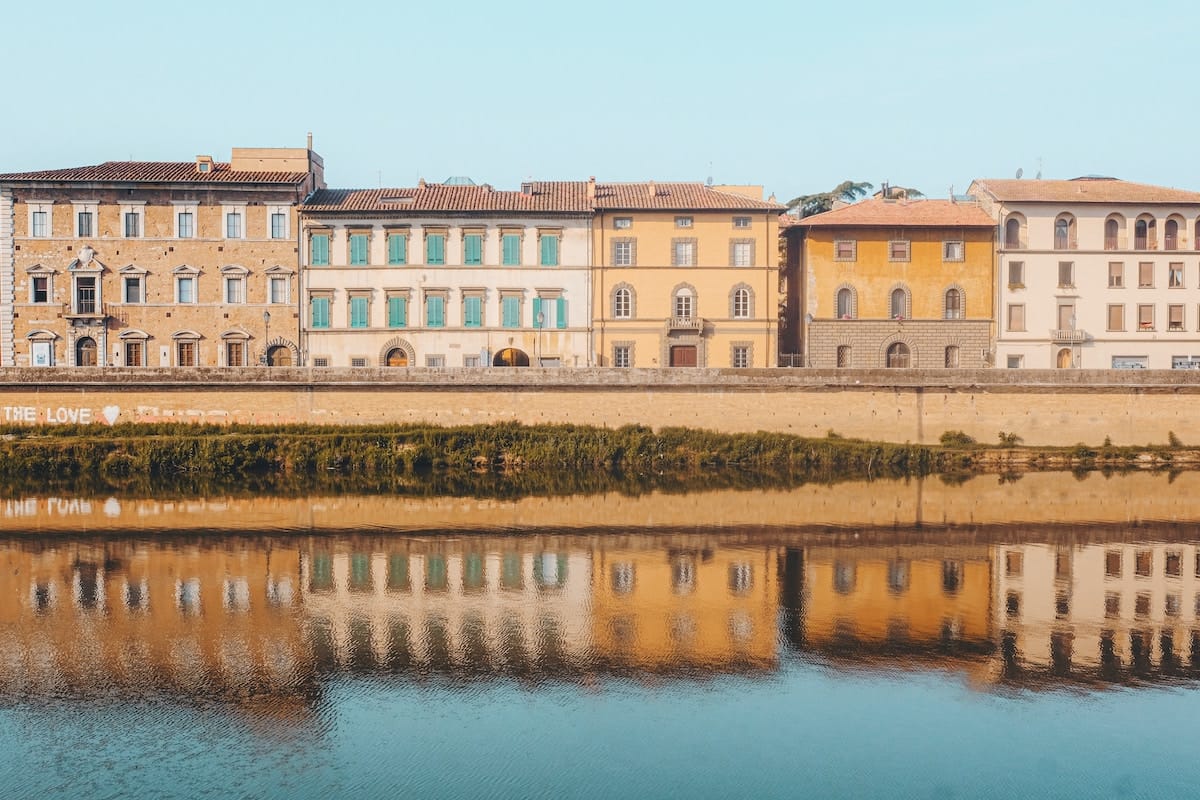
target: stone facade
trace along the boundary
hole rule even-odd
[[[887,350],[894,342],[903,342],[910,350],[910,368],[933,369],[950,367],[977,369],[989,366],[991,339],[991,322],[985,320],[816,320],[808,325],[809,337],[808,359],[810,367],[821,368],[844,367],[866,369],[888,367]]]

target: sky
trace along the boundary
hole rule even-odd
[[[0,134],[0,172],[70,167],[116,160],[183,161],[202,153],[227,161],[232,147],[302,146],[310,130],[333,187],[406,186],[461,175],[511,189],[524,180],[690,180],[758,184],[782,201],[851,180],[914,187],[934,198],[962,192],[977,177],[1069,178],[1089,173],[1200,190],[1200,161],[1192,154],[1200,107],[1191,97],[1200,51],[1191,40],[1200,11],[1188,1],[1010,0],[1003,2],[705,2],[499,2],[263,3],[251,0],[182,4],[129,0],[121,5],[67,0],[55,4],[11,3],[0,17],[10,81]]]

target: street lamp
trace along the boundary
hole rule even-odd
[[[269,343],[269,325],[271,316],[269,310],[263,310],[264,334],[264,341],[261,359],[262,366],[270,366],[268,353]]]

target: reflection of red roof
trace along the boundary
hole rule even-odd
[[[1110,178],[1078,178],[1069,180],[978,179],[971,186],[977,192],[985,192],[999,201],[1022,202],[1091,203],[1200,203],[1200,192],[1136,183]]]
[[[194,161],[184,162],[153,162],[111,161],[96,165],[72,168],[0,175],[0,181],[120,182],[157,183],[257,183],[300,184],[306,180],[307,174],[303,172],[260,172],[232,171],[228,163],[213,162],[210,172],[198,172]]]
[[[869,199],[827,212],[804,218],[794,224],[806,227],[867,227],[871,226],[906,227],[994,227],[995,221],[975,203],[958,203],[947,200],[918,199],[910,200]]]

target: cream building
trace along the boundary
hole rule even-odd
[[[416,188],[318,191],[303,205],[303,359],[308,366],[373,367],[588,366],[591,194],[594,182],[528,182],[518,191],[502,191],[461,178],[438,184],[420,182]]]
[[[969,189],[998,225],[998,261],[996,366],[1012,368],[1102,368],[1139,369],[1200,368],[1200,193],[1097,177],[1084,177],[1071,180],[976,180]]]

